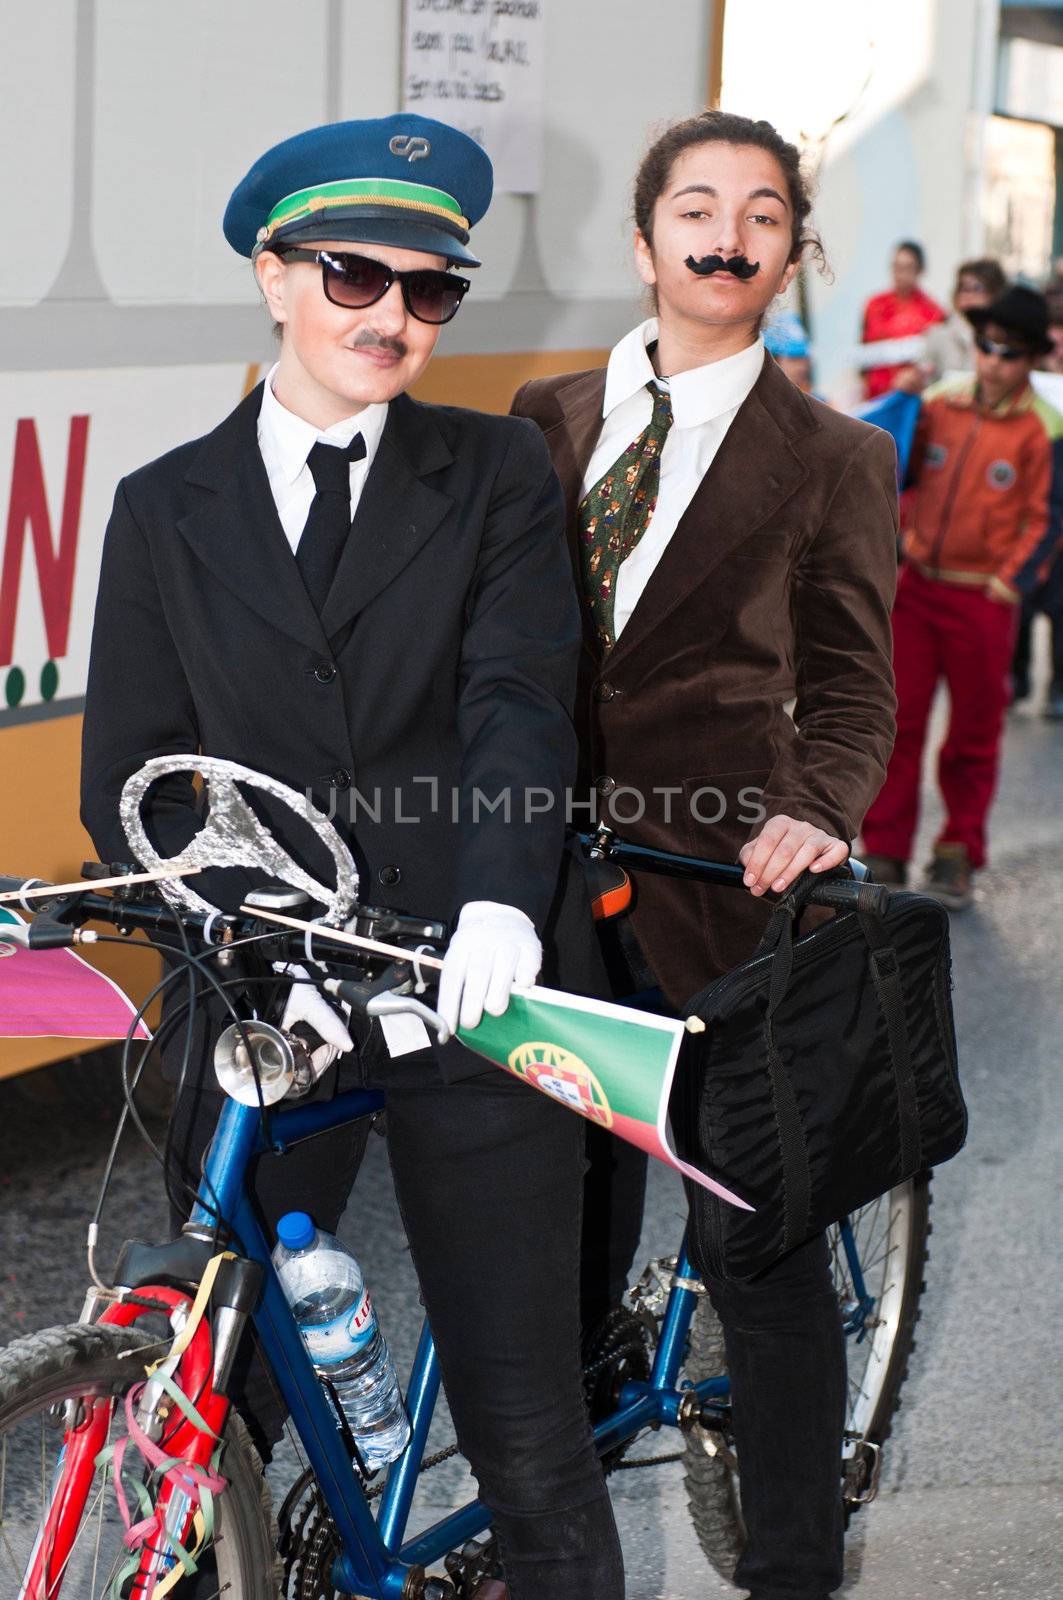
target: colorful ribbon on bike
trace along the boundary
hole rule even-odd
[[[166,1355],[156,1362],[144,1367],[145,1373],[150,1378],[167,1362],[183,1355],[190,1344],[197,1328],[204,1315],[220,1267],[226,1261],[236,1259],[234,1251],[223,1251],[211,1258],[205,1269],[186,1321],[175,1337]]]
[[[152,1600],[162,1600],[184,1576],[196,1573],[197,1559],[213,1537],[215,1520],[214,1497],[226,1487],[228,1480],[217,1470],[221,1453],[221,1443],[193,1404],[169,1376],[161,1373],[155,1379],[196,1429],[219,1443],[208,1468],[182,1457],[173,1457],[148,1437],[136,1420],[136,1409],[148,1380],[131,1387],[124,1400],[128,1433],[97,1455],[96,1468],[112,1467],[119,1513],[126,1531],[123,1541],[132,1553],[130,1559],[115,1576],[109,1592],[109,1600],[119,1600],[124,1583],[140,1570],[143,1548],[150,1538],[161,1552],[174,1558],[174,1565],[152,1589]],[[164,1509],[158,1505],[152,1490],[168,1478],[172,1488],[187,1495],[196,1541],[189,1550],[166,1525]],[[131,1442],[152,1470],[146,1484],[134,1478],[131,1484],[141,1519],[134,1523],[122,1476],[127,1449]]]
[[[217,1471],[222,1449],[220,1440],[176,1381],[160,1368],[183,1355],[204,1315],[221,1263],[235,1258],[228,1250],[213,1257],[207,1265],[185,1323],[177,1333],[165,1357],[145,1367],[146,1379],[129,1389],[125,1398],[127,1434],[97,1455],[96,1468],[112,1467],[119,1513],[125,1529],[124,1542],[133,1554],[112,1580],[107,1600],[120,1600],[123,1584],[140,1570],[144,1545],[151,1539],[175,1561],[171,1568],[152,1589],[152,1600],[163,1600],[183,1578],[197,1572],[198,1558],[213,1538],[215,1520],[214,1497],[226,1487],[228,1481]],[[216,1441],[209,1468],[186,1458],[171,1456],[149,1438],[136,1419],[136,1410],[149,1380],[155,1383],[170,1397],[194,1429]],[[190,1550],[166,1526],[164,1509],[157,1504],[157,1487],[169,1478],[172,1489],[187,1495],[195,1540]],[[141,1517],[134,1524],[122,1478],[122,1468],[130,1441],[152,1470],[146,1484],[134,1478],[131,1483]]]

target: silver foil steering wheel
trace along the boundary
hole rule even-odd
[[[301,793],[274,779],[233,762],[211,757],[178,754],[152,758],[125,782],[119,804],[120,819],[131,851],[146,870],[245,866],[260,869],[294,887],[300,888],[326,907],[324,922],[341,926],[358,900],[359,876],[352,854],[330,820]],[[209,809],[205,825],[176,857],[161,858],[150,843],[141,814],[145,793],[159,778],[175,773],[202,775]],[[263,791],[298,815],[328,849],[336,866],[336,884],[331,889],[308,874],[271,835],[238,791],[238,782]],[[159,883],[160,892],[169,903],[184,910],[208,913],[221,911],[179,878]]]

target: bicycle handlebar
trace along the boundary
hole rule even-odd
[[[96,920],[110,922],[124,934],[137,929],[158,935],[173,931],[175,922],[198,934],[205,946],[216,947],[246,939],[256,940],[273,956],[290,960],[307,956],[307,933],[291,931],[245,913],[230,914],[178,909],[152,896],[153,883],[125,887],[106,897],[87,888],[39,899],[40,911],[31,924],[0,925],[0,937],[32,949],[55,948],[96,939],[94,932],[81,932],[81,924]],[[400,1009],[419,1014],[445,1044],[449,1032],[437,1013],[405,994],[400,1002],[395,990],[409,990],[409,973],[393,958],[380,976],[353,982],[341,975],[343,968],[360,968],[366,974],[374,957],[339,940],[330,940],[328,925],[317,925],[313,931],[314,961],[341,969],[340,975],[331,971],[325,988],[366,1015],[379,1015]],[[591,858],[605,858],[639,870],[734,888],[743,888],[743,867],[620,841],[604,825],[593,835],[578,836]],[[422,921],[380,908],[356,907],[346,927],[371,938],[410,943],[411,964],[418,945],[443,942],[446,930],[442,924]],[[812,888],[808,903],[844,912],[856,909],[868,871],[858,860],[849,862],[850,878],[830,877]],[[47,886],[38,879],[0,875],[0,894]]]
[[[719,862],[639,845],[618,838],[603,824],[594,834],[579,834],[579,841],[592,858],[607,859],[636,870],[735,889],[744,889],[744,869],[741,865]],[[855,909],[861,886],[870,879],[867,867],[854,857],[845,864],[851,876],[847,879],[831,877],[816,885],[810,892],[808,903],[842,912]]]

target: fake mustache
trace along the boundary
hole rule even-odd
[[[741,281],[746,281],[754,277],[760,269],[760,262],[751,262],[743,255],[736,255],[726,259],[717,254],[710,254],[698,259],[691,257],[686,258],[685,265],[694,273],[701,276],[708,276],[720,271],[729,272]]]
[[[364,329],[355,339],[351,348],[356,349],[364,348],[384,350],[401,358],[407,354],[407,345],[400,339],[392,336],[380,335],[371,329]]]

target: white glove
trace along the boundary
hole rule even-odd
[[[316,1081],[341,1054],[353,1049],[353,1041],[340,1015],[324,998],[311,981],[292,982],[280,1025],[282,1031],[289,1032],[296,1023],[302,1022],[313,1028],[324,1042],[309,1053]],[[303,966],[294,963],[274,962],[273,971],[298,980],[308,980],[310,975]]]
[[[485,1012],[498,1017],[506,1011],[513,986],[533,984],[542,964],[542,950],[531,920],[520,909],[493,902],[469,902],[463,907],[443,961],[438,994],[438,1010],[453,1031],[476,1028]]]

